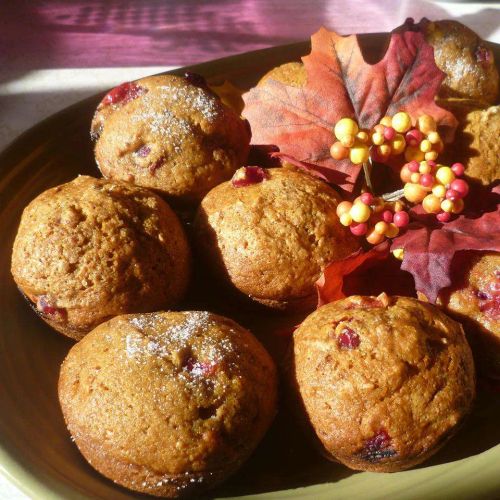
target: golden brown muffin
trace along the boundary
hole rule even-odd
[[[272,69],[263,76],[258,82],[257,86],[260,86],[270,79],[278,81],[286,85],[296,87],[301,87],[305,85],[307,81],[307,73],[304,66],[301,62],[289,62]]]
[[[292,385],[303,408],[304,418],[312,427],[321,450],[329,459],[336,460],[353,469],[383,472],[399,471],[414,466],[434,454],[455,432],[471,409],[475,394],[475,377],[472,356],[461,326],[432,305],[406,297],[391,297],[383,294],[378,297],[353,296],[323,306],[307,317],[293,335]]]
[[[96,160],[104,177],[127,181],[142,186],[154,189],[164,194],[172,201],[184,203],[197,202],[215,185],[230,178],[234,171],[244,163],[248,154],[250,137],[248,125],[234,111],[223,104],[217,95],[204,86],[191,83],[189,78],[170,75],[161,75],[123,84],[108,93],[98,107],[92,123],[92,136],[96,138],[95,151]]]
[[[460,277],[452,287],[441,292],[438,298],[438,304],[443,306],[446,312],[463,322],[476,359],[478,370],[489,376],[500,379],[500,253],[490,253],[480,254],[468,253],[466,261],[460,260],[460,264],[454,272],[455,278],[460,272]]]
[[[334,190],[321,180],[296,170],[280,168],[266,170],[259,167],[244,167],[236,172],[232,180],[215,187],[202,201],[195,220],[195,232],[201,255],[207,259],[209,265],[219,276],[223,277],[242,293],[267,306],[279,309],[289,309],[295,307],[313,307],[315,300],[315,283],[325,266],[332,261],[342,259],[360,247],[357,239],[339,221],[335,211],[340,198]]]
[[[425,38],[429,44],[433,46],[436,64],[446,75],[440,90],[440,97],[460,97],[472,99],[487,104],[495,104],[498,98],[499,86],[499,75],[495,63],[493,52],[477,34],[459,22],[450,20],[444,20],[432,22],[424,19],[421,24]]]
[[[205,312],[160,312],[147,314],[119,316],[99,326],[71,349],[61,368],[59,383],[59,398],[67,426],[80,451],[94,468],[115,482],[133,490],[158,496],[176,497],[198,493],[219,483],[238,468],[253,451],[267,430],[276,412],[277,380],[274,364],[263,346],[246,330],[231,320]]]
[[[34,305],[35,309],[43,319],[59,332],[78,340],[100,323],[116,315],[131,312],[143,312],[173,306],[182,298],[188,283],[190,271],[190,252],[184,232],[176,216],[167,204],[151,191],[128,184],[81,176],[69,183],[47,190],[31,202],[23,212],[12,255],[12,274],[20,290]]]
[[[460,112],[454,111],[459,120],[459,124],[453,145],[445,154],[443,159],[450,162],[461,161],[465,167],[465,176],[470,180],[484,185],[488,185],[500,179],[500,106],[493,106],[486,109],[464,110]]]

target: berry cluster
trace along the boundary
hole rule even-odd
[[[409,222],[409,216],[402,203],[398,202],[391,204],[386,203],[382,198],[375,197],[370,193],[366,192],[361,195],[352,202],[346,201],[341,202],[337,207],[337,214],[342,225],[349,227],[352,233],[357,236],[366,236],[366,240],[371,244],[375,245],[382,242],[386,238],[395,238],[399,233],[399,229],[405,227]]]
[[[426,160],[435,161],[443,148],[443,143],[437,129],[437,125],[434,119],[429,115],[422,115],[417,119],[416,126],[412,128],[412,120],[407,112],[398,112],[393,117],[385,116],[370,130],[361,130],[356,122],[350,118],[343,118],[337,122],[334,128],[334,134],[337,140],[330,148],[330,155],[337,160],[349,159],[353,164],[362,164],[370,158],[375,161],[383,163],[390,157],[399,155],[403,153],[407,162],[412,160],[421,161]]]
[[[419,162],[412,160],[403,166],[400,173],[401,180],[405,183],[403,191],[405,197],[409,202],[417,204],[421,203],[425,212],[435,214],[438,222],[448,222],[453,214],[461,213],[464,207],[463,199],[468,193],[469,187],[466,181],[460,178],[464,172],[464,166],[460,163],[456,163],[451,166],[438,165],[432,160]]]

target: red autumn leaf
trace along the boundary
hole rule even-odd
[[[362,265],[370,261],[385,260],[389,254],[389,244],[387,240],[382,243],[374,247],[366,253],[361,249],[347,257],[341,260],[333,262],[326,266],[322,274],[316,283],[316,287],[318,295],[318,307],[328,303],[345,297],[343,290],[344,278],[352,273]]]
[[[452,284],[451,265],[456,252],[463,251],[500,251],[500,204],[495,211],[483,213],[480,217],[473,218],[463,215],[451,222],[445,224],[432,226],[415,223],[409,226],[406,233],[394,239],[390,250],[404,248],[404,256],[401,268],[414,276],[416,290],[425,294],[429,301],[434,303],[439,295],[440,290]]]
[[[278,146],[281,152],[303,162],[320,166],[332,171],[345,173],[347,177],[340,186],[351,193],[361,168],[346,160],[338,161],[331,158],[329,150],[334,138],[332,130],[336,122],[343,117],[352,117],[364,128],[372,128],[385,114],[392,115],[401,110],[408,112],[414,118],[425,113],[432,115],[441,126],[449,127],[451,137],[457,124],[453,114],[435,105],[434,98],[445,75],[435,65],[432,47],[426,43],[421,33],[408,31],[391,34],[390,42],[384,58],[374,65],[365,62],[355,35],[344,37],[322,28],[311,37],[312,47],[311,53],[303,59],[307,75],[307,83],[302,87],[292,87],[271,79],[252,89],[244,95],[245,106],[243,115],[250,123],[252,130],[252,141],[257,144],[270,144]]]

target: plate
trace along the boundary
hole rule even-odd
[[[22,210],[32,199],[45,189],[70,180],[78,174],[99,175],[94,163],[89,128],[93,112],[102,95],[82,101],[43,121],[21,136],[0,155],[0,233],[5,244],[0,248],[0,301],[2,308],[0,333],[0,470],[30,497],[45,499],[117,499],[138,498],[135,494],[115,485],[97,473],[87,464],[71,441],[60,412],[56,391],[59,365],[74,342],[54,332],[36,317],[18,292],[10,275],[11,248]],[[480,392],[475,411],[459,434],[439,453],[423,465],[412,470],[390,474],[360,473],[322,459],[304,440],[283,407],[265,439],[251,458],[235,476],[211,494],[218,498],[257,496],[261,498],[298,498],[443,499],[499,498],[500,494],[500,397],[496,393]],[[214,83],[227,79],[244,88],[252,86],[269,68],[295,59],[309,52],[309,43],[299,43],[235,56],[175,71],[180,74],[187,70],[198,72]],[[251,329],[277,357],[282,356],[284,337],[268,333],[295,322],[296,318],[283,318],[214,299],[207,308],[229,315]],[[384,44],[384,35],[366,35],[361,38],[368,56]],[[200,295],[195,292],[185,307],[200,307]],[[494,47],[498,62],[500,58],[500,44]]]

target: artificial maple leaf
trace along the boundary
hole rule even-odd
[[[462,251],[500,251],[500,204],[494,211],[485,213],[475,218],[463,215],[459,217],[454,221],[443,224],[425,225],[419,222],[411,224],[406,232],[393,240],[391,251],[400,248],[404,248],[404,256],[401,268],[414,276],[416,290],[423,293],[431,303],[435,303],[441,289],[452,285],[451,272],[451,265],[456,253]]]
[[[386,259],[389,254],[389,244],[387,240],[366,252],[361,249],[341,260],[333,262],[326,266],[322,274],[316,283],[316,287],[318,295],[318,307],[328,303],[345,297],[343,290],[344,278],[364,264],[368,262],[373,262]]]
[[[312,51],[303,60],[307,74],[307,83],[301,87],[292,87],[271,79],[252,89],[243,96],[245,103],[243,115],[250,123],[252,130],[252,142],[259,144],[272,144],[278,146],[281,152],[298,160],[346,174],[346,179],[340,186],[351,193],[361,168],[347,160],[338,161],[331,158],[329,150],[334,141],[333,130],[335,123],[342,117],[353,117],[361,128],[371,128],[385,115],[392,115],[399,111],[406,111],[414,119],[423,113],[432,115],[440,126],[448,127],[450,139],[457,124],[453,115],[435,104],[434,99],[445,75],[435,65],[432,47],[426,43],[421,32],[407,31],[391,34],[389,46],[382,60],[373,65],[365,62],[356,35],[344,37],[322,28],[311,37]]]

